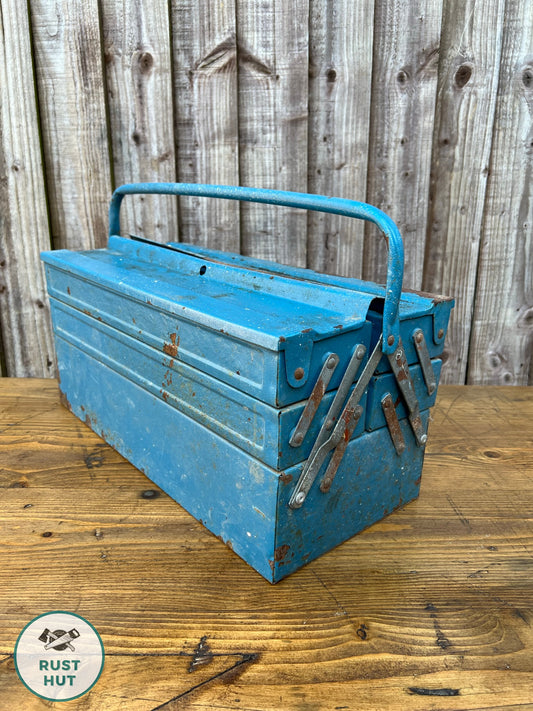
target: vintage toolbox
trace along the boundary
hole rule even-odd
[[[364,203],[320,196],[237,187],[158,183],[126,185],[116,190],[111,202],[109,243],[105,249],[75,252],[60,250],[43,253],[52,313],[61,390],[64,404],[267,579],[273,583],[418,496],[430,408],[435,401],[445,334],[453,301],[444,297],[402,292],[403,244],[396,226],[384,213]],[[386,287],[179,243],[156,244],[145,239],[120,237],[119,210],[124,195],[147,193],[225,198],[329,212],[371,221],[382,230],[389,248]]]

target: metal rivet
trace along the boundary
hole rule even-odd
[[[325,429],[329,431],[330,430],[331,430],[334,424],[334,420],[333,419],[329,419],[325,424]]]
[[[305,372],[303,368],[302,367],[298,367],[294,372],[294,378],[297,380],[301,380],[304,376]]]
[[[423,335],[422,332],[418,332],[415,337],[417,343],[421,343],[423,339]]]
[[[440,340],[444,335],[444,331],[441,327],[441,330],[440,328],[437,334],[437,336]]]
[[[302,504],[306,498],[304,492],[299,492],[295,498],[295,503],[298,504]]]
[[[395,341],[395,337],[392,335],[390,335],[387,340],[388,345],[391,346],[393,345]]]
[[[359,345],[356,350],[356,355],[358,359],[362,359],[364,356],[366,352],[366,350],[365,346],[361,345]]]
[[[427,436],[428,435],[424,434],[420,436],[420,440],[421,444],[425,444],[427,441]]]
[[[327,368],[329,369],[333,369],[335,366],[337,361],[336,360],[335,356],[330,356],[327,361],[326,364]]]
[[[293,444],[297,446],[301,445],[301,444],[303,441],[303,435],[300,431],[299,433],[296,433],[292,439]]]

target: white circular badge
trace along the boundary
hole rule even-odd
[[[104,648],[98,632],[87,620],[73,613],[54,611],[36,617],[22,630],[15,645],[14,658],[17,673],[20,679],[30,691],[44,699],[56,701],[66,701],[74,699],[86,693],[94,686],[101,674],[104,662]]]

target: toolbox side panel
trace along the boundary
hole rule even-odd
[[[270,351],[180,318],[177,314],[164,311],[148,301],[144,303],[72,273],[46,265],[48,292],[53,297],[145,343],[163,354],[167,354],[211,375],[271,404],[275,404],[277,397],[277,372],[279,355],[277,351]]]
[[[267,579],[272,582],[272,570],[269,564],[274,546],[278,473],[274,471],[156,397],[57,336],[56,340],[60,375],[60,388],[71,410],[124,456]]]
[[[55,334],[138,385],[256,457],[272,468],[280,470],[300,462],[308,456],[335,395],[333,391],[325,394],[302,444],[298,447],[289,446],[289,440],[305,406],[304,401],[279,410],[198,370],[190,367],[173,357],[149,347],[145,344],[52,297],[50,301]],[[364,414],[352,436],[357,437],[363,432],[365,420]],[[365,408],[366,396],[362,396],[361,405]]]
[[[278,456],[278,411],[262,402],[213,378],[110,327],[52,298],[50,302],[54,324],[54,330],[57,335],[164,401],[261,459],[275,468]]]
[[[407,448],[400,457],[396,454],[388,430],[382,428],[350,442],[328,493],[322,493],[319,487],[321,474],[314,483],[302,507],[298,509],[289,508],[288,503],[301,471],[302,465],[289,469],[280,480],[275,550],[273,562],[275,583],[286,576],[418,496],[423,462],[424,450],[416,445],[414,436],[407,420],[402,420],[401,426]],[[429,414],[427,410],[420,415],[426,429]]]

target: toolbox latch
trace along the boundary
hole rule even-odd
[[[314,342],[312,336],[312,330],[307,332],[303,332],[282,342],[281,345],[285,354],[285,364],[287,381],[292,388],[301,388],[308,381]]]

